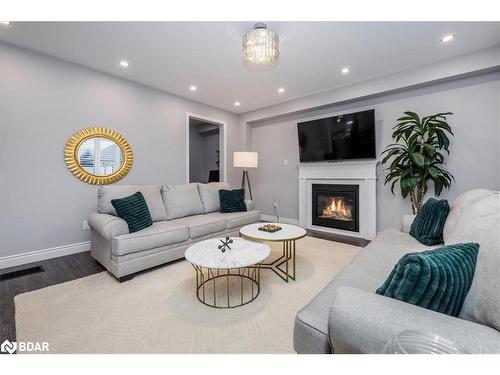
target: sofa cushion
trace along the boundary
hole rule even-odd
[[[142,193],[147,204],[153,221],[157,221],[166,220],[167,218],[161,194],[160,185],[106,185],[98,187],[98,198],[97,211],[100,213],[111,214],[117,216],[117,213],[111,203],[111,199],[116,199],[125,197],[133,194],[139,191]]]
[[[207,216],[216,218],[225,219],[227,223],[227,229],[230,229],[239,227],[257,222],[260,220],[260,212],[255,210],[253,211],[237,212],[225,213],[215,212],[205,215]]]
[[[481,189],[477,189],[462,194],[455,200],[444,228],[444,238],[445,244],[449,244],[474,241],[480,245],[475,273],[471,288],[466,298],[459,317],[492,327],[500,331],[500,214],[500,193]]]
[[[118,236],[112,239],[112,253],[117,256],[119,256],[131,253],[155,248],[161,246],[182,242],[189,239],[189,230],[187,226],[169,221],[154,222],[152,226],[137,232]]]
[[[162,191],[163,200],[166,209],[167,219],[170,220],[187,216],[200,214],[204,213],[204,209],[200,197],[197,184],[195,183],[189,183],[191,184],[171,185],[162,185],[161,191]]]
[[[214,182],[206,184],[198,183],[199,192],[205,213],[220,211],[220,205],[219,190],[230,190],[230,185],[225,182]]]
[[[428,246],[443,243],[443,229],[445,222],[450,210],[449,203],[445,200],[440,200],[433,198],[429,198],[421,208],[411,225],[410,234],[420,242]]]
[[[189,228],[190,238],[192,239],[204,236],[208,234],[220,232],[226,230],[226,219],[222,217],[217,217],[203,214],[201,215],[190,216],[173,220],[172,222],[187,226]]]
[[[219,190],[220,204],[220,213],[237,212],[242,212],[247,211],[245,200],[245,189],[235,189],[233,190]]]
[[[112,199],[111,202],[117,213],[118,217],[126,221],[130,234],[146,228],[152,226],[153,224],[149,210],[144,198],[141,192],[137,192],[127,197],[116,199]]]
[[[452,316],[458,316],[471,285],[474,273],[479,245],[475,243],[464,243],[441,247],[437,249],[421,252],[414,252],[404,255],[395,266],[386,280],[375,293]]]

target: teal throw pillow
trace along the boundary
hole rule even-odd
[[[141,192],[138,192],[126,197],[118,199],[112,199],[111,202],[119,217],[127,222],[130,233],[136,232],[153,225],[153,222],[146,202]]]
[[[425,204],[421,207],[412,224],[410,230],[410,235],[417,239],[420,242],[426,245],[430,246],[443,243],[443,230],[445,222],[450,210],[450,207],[447,200],[440,200],[433,198],[429,198]]]
[[[385,296],[396,299],[438,312],[453,316],[458,316],[472,283],[479,247],[478,243],[464,243],[445,246],[430,251],[408,253],[399,260],[386,280],[381,287],[377,289],[376,293]]]
[[[221,207],[220,211],[221,213],[238,212],[242,212],[247,211],[245,201],[245,189],[235,189],[233,190],[219,190],[220,206]]]

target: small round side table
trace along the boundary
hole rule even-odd
[[[270,247],[265,244],[246,240],[242,238],[232,237],[232,243],[228,243],[223,252],[219,247],[225,240],[216,238],[201,241],[192,245],[186,250],[185,257],[194,267],[196,274],[196,296],[201,303],[214,308],[233,308],[245,305],[256,299],[260,292],[260,273],[262,261],[270,255]]]
[[[240,229],[240,236],[246,239],[262,242],[282,242],[282,255],[273,261],[266,263],[262,263],[261,268],[270,269],[286,282],[290,279],[295,280],[296,272],[296,248],[295,244],[296,240],[300,239],[306,236],[307,233],[305,229],[295,225],[280,223],[257,223],[253,224],[247,225]],[[273,233],[260,230],[258,229],[265,224],[275,224],[283,229]],[[283,265],[284,264],[285,269],[282,269]]]

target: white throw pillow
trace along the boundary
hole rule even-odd
[[[500,192],[495,192],[482,189],[478,189],[464,193],[455,200],[444,227],[443,236],[446,245],[467,242],[477,242],[480,246],[473,281],[459,316],[461,318],[490,326],[500,330]]]
[[[164,203],[166,208],[167,218],[168,220],[199,214],[203,214],[204,212],[197,185],[196,183],[189,183],[191,184],[173,185],[162,185],[162,194]]]
[[[139,191],[143,194],[153,221],[160,221],[167,220],[167,217],[161,194],[161,190],[160,185],[107,185],[98,187],[98,199],[97,210],[99,213],[103,213],[117,215],[116,211],[111,203],[111,200],[125,197],[133,194]]]

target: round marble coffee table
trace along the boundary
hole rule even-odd
[[[306,236],[307,233],[305,229],[295,225],[280,223],[257,223],[253,224],[247,225],[240,229],[240,236],[244,238],[256,241],[271,242],[282,242],[282,255],[278,258],[268,263],[262,263],[261,268],[269,269],[274,272],[286,282],[290,279],[295,280],[296,262],[296,250],[295,241]],[[259,230],[259,228],[266,224],[275,224],[283,229],[273,233]],[[285,269],[281,268],[284,263]],[[292,264],[289,266],[289,261]]]
[[[256,299],[260,292],[260,270],[263,260],[269,256],[270,252],[269,246],[265,244],[232,237],[232,242],[220,249],[227,238],[218,238],[201,241],[191,246],[186,250],[185,257],[194,267],[196,274],[196,294],[199,301],[208,306],[216,308],[232,308],[245,305]]]

